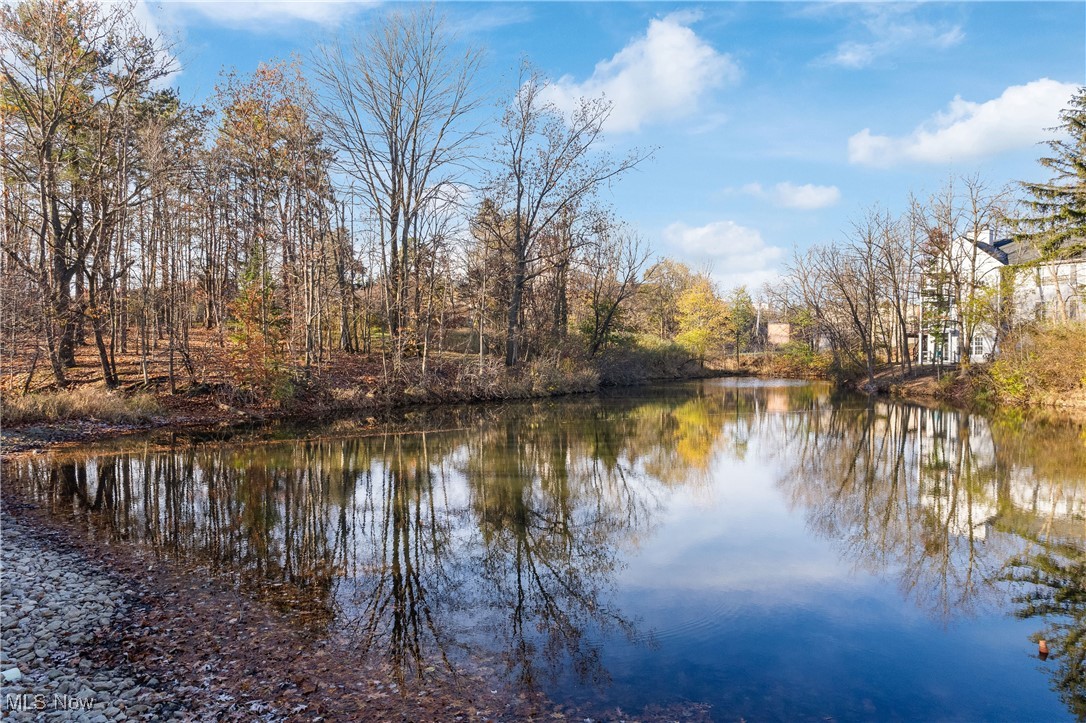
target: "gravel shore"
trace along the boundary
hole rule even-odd
[[[311,723],[315,721],[515,721],[547,718],[551,708],[539,694],[512,696],[494,689],[468,671],[435,673],[406,685],[389,663],[313,635],[288,612],[284,612],[196,572],[125,547],[113,547],[82,537],[75,526],[33,504],[6,499],[0,513],[0,672],[13,679],[0,685],[0,719],[7,721],[293,721]]]
[[[181,709],[176,701],[156,687],[158,680],[145,679],[133,670],[104,666],[94,653],[95,644],[101,642],[115,626],[121,624],[134,594],[122,581],[95,566],[78,553],[51,543],[49,534],[33,530],[8,517],[3,523],[0,577],[0,669],[4,681],[0,691],[0,711],[7,721],[49,720],[104,721],[189,719],[200,717],[196,711]]]

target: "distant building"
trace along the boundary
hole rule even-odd
[[[769,322],[767,325],[767,341],[770,346],[778,346],[786,344],[791,340],[791,325],[787,322]]]

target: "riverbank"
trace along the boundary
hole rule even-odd
[[[1003,341],[998,357],[992,361],[973,363],[964,368],[957,365],[912,367],[907,373],[899,367],[882,369],[876,376],[875,386],[878,393],[914,400],[934,400],[962,407],[989,410],[1045,410],[1059,414],[1079,416],[1086,412],[1086,328],[1080,322],[1021,327]],[[851,385],[863,391],[869,380],[857,374]]]
[[[0,457],[159,431],[219,432],[233,428],[283,422],[308,423],[351,417],[379,423],[398,411],[454,404],[519,400],[596,392],[605,387],[620,387],[739,374],[745,372],[704,367],[688,358],[646,351],[644,356],[633,354],[604,356],[590,363],[583,360],[539,360],[510,371],[493,359],[485,363],[459,356],[435,360],[425,369],[416,368],[417,360],[411,360],[398,376],[388,376],[378,359],[343,354],[317,376],[299,381],[284,398],[242,390],[222,380],[196,383],[170,391],[164,384],[134,385],[108,392],[94,376],[63,392],[44,390],[23,398],[9,390],[0,407]]]
[[[917,367],[906,373],[895,367],[880,370],[875,376],[874,392],[879,395],[923,403],[949,404],[962,409],[980,409],[990,411],[1028,410],[1078,417],[1086,416],[1086,389],[1076,388],[1053,391],[1039,390],[1027,397],[1011,398],[1001,392],[998,383],[993,378],[991,364],[975,364],[965,371],[958,368],[929,366]],[[861,391],[867,391],[867,378],[849,382],[848,386]]]
[[[137,548],[116,546],[87,535],[92,519],[54,515],[5,491],[2,502],[3,624],[0,652],[5,677],[1,698],[4,719],[101,721],[160,720],[376,721],[381,720],[527,720],[561,713],[543,699],[498,690],[469,670],[433,671],[407,688],[386,663],[364,658],[298,617],[245,595],[203,569],[190,569]]]
[[[187,393],[154,395],[154,413],[134,421],[110,421],[92,417],[0,426],[0,459],[138,435],[228,435],[237,430],[250,429],[278,423],[309,425],[344,419],[354,420],[357,432],[396,428],[398,419],[457,404],[537,399],[595,392],[603,388],[598,379],[590,379],[590,383],[537,385],[491,386],[487,393],[452,393],[446,388],[426,389],[418,386],[376,393],[377,387],[337,387],[287,405],[258,402],[227,404],[214,390],[202,389]],[[1025,410],[1086,418],[1086,390],[1038,395],[1018,403],[1001,400],[992,391],[986,365],[977,365],[965,374],[954,368],[917,367],[905,374],[897,367],[881,369],[875,376],[874,394],[926,404],[947,404],[961,409],[1004,410]],[[666,377],[634,377],[607,386],[618,387],[726,376],[766,377],[765,369],[757,366],[747,369],[698,369]],[[865,378],[840,384],[865,394],[872,392]],[[794,374],[772,376],[824,379],[824,375]]]
[[[58,533],[30,526],[4,513],[1,560],[4,572],[0,610],[3,619],[0,667],[3,671],[2,702],[5,718],[16,721],[73,719],[94,721],[146,717],[160,720],[181,719],[200,710],[168,701],[160,681],[116,660],[112,665],[94,651],[106,645],[113,629],[129,614],[136,593],[121,581],[58,542]]]

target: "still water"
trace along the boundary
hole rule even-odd
[[[1075,424],[996,418],[840,394],[813,383],[717,380],[560,400],[418,412],[383,434],[348,420],[319,429],[266,431],[225,441],[184,439],[165,449],[149,442],[20,462],[7,478],[64,514],[81,509],[99,533],[234,576],[254,595],[270,594],[321,634],[394,662],[406,685],[429,670],[469,666],[511,691],[538,691],[594,717],[699,711],[720,720],[1071,720],[1086,717],[1086,438]],[[1052,651],[1046,661],[1037,656],[1040,637]]]

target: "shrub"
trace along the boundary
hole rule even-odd
[[[255,255],[245,273],[237,295],[229,305],[231,319],[226,371],[244,400],[251,401],[273,400],[282,405],[287,404],[295,394],[293,374],[286,350],[286,317],[275,301],[273,285],[261,268],[259,255]]]
[[[687,377],[701,368],[689,351],[675,343],[651,334],[643,334],[632,337],[626,345],[609,349],[596,359],[601,383],[616,386],[640,383],[654,379],[673,379]]]
[[[999,359],[991,364],[989,370],[989,384],[993,393],[1004,402],[1022,403],[1047,397],[1063,395],[1086,388],[1086,324],[1054,324],[1019,330],[1003,342]]]
[[[525,374],[530,383],[530,388],[533,395],[546,395],[587,392],[597,390],[600,379],[598,372],[582,362],[567,357],[562,359],[546,358],[531,361]]]
[[[771,376],[804,378],[811,377],[826,377],[831,374],[833,363],[832,356],[826,353],[813,351],[808,344],[798,341],[791,341],[781,346],[774,352],[766,355],[761,364],[760,373]]]
[[[83,386],[72,389],[15,396],[5,395],[0,402],[0,416],[5,424],[23,424],[81,419],[93,419],[110,422],[133,423],[148,420],[159,411],[158,404],[151,395],[144,393],[127,396],[95,386]]]

